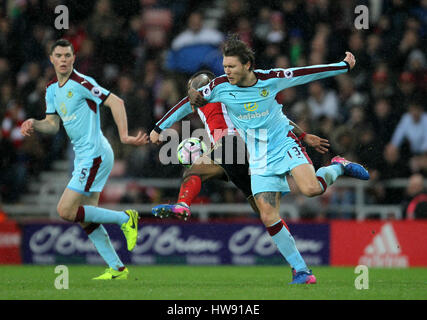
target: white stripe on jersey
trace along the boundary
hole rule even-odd
[[[199,116],[205,127],[205,129],[207,132],[210,140],[212,144],[212,146],[215,142],[213,136],[211,134],[210,130],[209,125],[206,120],[206,118],[204,114],[201,110],[202,109],[198,108],[197,109]]]
[[[227,108],[226,108],[225,104],[221,103],[222,110],[225,122],[226,122],[228,129],[228,135],[232,135],[236,134],[236,130],[228,114]]]

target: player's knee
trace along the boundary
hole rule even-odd
[[[306,184],[300,188],[301,193],[308,197],[312,197],[317,196],[323,193],[323,191],[320,185],[316,182],[317,183]]]
[[[260,212],[260,218],[262,222],[266,227],[270,226],[276,222],[277,222],[278,218],[278,214],[275,212],[264,210],[261,207]]]
[[[57,207],[57,211],[59,216],[64,220],[70,222],[74,222],[76,213],[77,212],[73,212],[73,209],[60,203],[59,203]]]

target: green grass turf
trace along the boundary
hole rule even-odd
[[[343,299],[362,300],[378,299],[383,300],[393,299],[404,300],[409,299],[414,300],[427,299],[427,268],[390,269],[369,268],[369,290],[355,290],[354,281],[358,275],[354,273],[354,268],[322,267],[314,267],[313,271],[319,282],[315,285],[305,285],[291,286],[287,285],[291,277],[289,268],[274,266],[179,266],[175,265],[147,266],[128,266],[130,273],[128,281],[94,281],[90,279],[104,272],[102,266],[91,266],[69,265],[69,289],[57,290],[54,285],[55,279],[59,274],[54,274],[55,266],[0,266],[1,277],[0,282],[0,300],[38,299],[73,300],[113,299],[140,300],[268,300],[308,299],[312,300],[325,299],[339,300]]]

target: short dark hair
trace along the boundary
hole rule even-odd
[[[197,72],[191,76],[188,82],[190,84],[191,81],[191,87],[195,88],[193,89],[198,89],[207,84],[215,78],[215,76],[211,71],[207,70],[202,70]]]
[[[66,47],[71,47],[71,49],[74,55],[74,48],[71,42],[65,39],[58,39],[51,47],[50,51],[50,55],[52,55],[53,52],[57,46]]]
[[[234,34],[230,34],[225,42],[222,50],[223,56],[237,56],[242,64],[246,64],[246,63],[250,62],[250,66],[249,70],[253,70],[255,62],[255,57],[254,53],[250,47],[244,42],[239,39],[238,35]]]

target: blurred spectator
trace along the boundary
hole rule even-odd
[[[407,109],[409,103],[412,98],[416,92],[416,81],[415,76],[411,72],[405,71],[400,74],[398,81],[397,89],[393,97],[393,112],[395,115],[400,117]]]
[[[419,90],[426,92],[427,88],[427,70],[426,57],[422,50],[417,49],[412,51],[408,58],[406,67],[409,71],[414,76],[416,85]]]
[[[223,74],[222,57],[219,48],[224,38],[221,32],[217,30],[203,26],[203,17],[202,12],[191,12],[187,22],[187,29],[180,33],[177,37],[173,39],[170,50],[167,57],[166,68],[173,71],[183,72],[188,74],[192,74],[202,68],[208,68],[217,75]]]
[[[271,14],[271,10],[268,6],[264,6],[259,10],[254,30],[255,39],[257,42],[257,47],[261,47],[264,46],[267,41],[267,37],[271,29],[270,20]]]
[[[340,111],[344,119],[347,119],[353,107],[360,107],[364,108],[367,103],[367,99],[364,95],[357,91],[354,80],[347,74],[344,74],[337,77],[338,87],[338,91],[339,105],[341,106]]]
[[[419,174],[414,174],[410,176],[405,192],[405,198],[402,203],[403,213],[403,217],[410,220],[417,219],[427,219],[427,192],[424,186],[424,180],[423,175]]]
[[[247,16],[247,6],[246,1],[242,0],[225,0],[225,12],[220,21],[220,29],[224,34],[229,33],[233,33],[237,31],[238,27],[239,19]]]
[[[25,112],[20,101],[12,100],[9,104],[1,124],[1,132],[2,148],[12,147],[14,152],[10,155],[6,153],[2,153],[2,159],[5,154],[6,154],[4,163],[2,163],[2,168],[7,168],[7,170],[0,170],[3,172],[2,177],[4,184],[5,200],[8,201],[18,201],[21,191],[25,191],[26,180],[28,173],[26,162],[28,160],[28,156],[23,148],[23,142],[24,138],[20,132],[20,126],[26,117]]]
[[[271,28],[268,34],[267,35],[267,41],[271,43],[277,44],[281,44],[285,39],[287,37],[286,28],[286,24],[283,18],[283,16],[281,12],[273,12],[270,18]]]
[[[380,172],[384,166],[383,153],[383,149],[381,146],[381,144],[377,138],[376,130],[369,125],[365,124],[359,128],[356,135],[357,137],[357,143],[355,149],[355,153],[359,162],[363,164],[369,171],[371,179],[376,180],[380,178]]]
[[[394,130],[398,122],[398,119],[392,111],[390,103],[387,99],[378,99],[373,108],[373,116],[371,120],[372,125],[375,130],[375,135],[377,143],[377,148],[383,150],[384,146],[390,141]]]
[[[427,152],[427,114],[423,109],[422,102],[415,100],[409,104],[408,112],[403,115],[398,124],[394,132],[390,143],[386,146],[384,155],[387,162],[391,163],[395,163],[398,161],[401,154],[399,148],[406,140],[409,144],[410,152],[410,159],[414,156],[419,157],[424,157]],[[416,168],[419,169],[427,169],[425,168]]]
[[[376,69],[372,75],[370,86],[370,92],[369,92],[371,100],[377,100],[375,99],[385,98],[389,99],[393,96],[394,92],[393,88],[390,82],[389,73],[389,69],[385,63],[381,63]]]
[[[73,46],[75,53],[78,54],[84,42],[87,38],[88,36],[86,31],[84,28],[83,24],[78,24],[78,25],[71,23],[69,27],[63,36],[63,38],[71,42]]]
[[[253,47],[253,37],[251,24],[249,20],[249,19],[244,16],[238,19],[237,27],[235,33],[238,34],[239,38],[243,41],[249,45],[249,47]]]
[[[372,65],[377,65],[381,60],[382,62],[385,53],[383,51],[382,42],[381,38],[379,34],[373,33],[374,34],[370,34],[367,36],[366,47],[366,53],[370,62],[372,68]]]
[[[111,0],[98,0],[95,6],[94,13],[91,15],[87,24],[87,31],[90,37],[95,43],[95,47],[96,59],[102,63],[123,66],[129,65],[132,61],[132,56],[128,54],[130,50],[128,46],[127,39],[123,38],[121,34],[123,23],[124,23],[123,18],[118,17],[113,10],[111,4]]]
[[[319,81],[309,83],[309,96],[307,102],[309,109],[310,114],[312,119],[316,120],[321,116],[326,116],[332,119],[336,120],[340,120],[340,115],[338,107],[338,98],[334,91],[325,89],[323,84]]]
[[[367,53],[366,52],[366,47],[365,40],[362,33],[358,31],[352,33],[349,37],[348,42],[348,51],[352,52],[355,56],[357,60],[357,67],[354,68],[350,74],[353,80],[358,88],[366,84],[369,76],[369,71],[371,68],[371,62]]]
[[[94,47],[94,43],[91,39],[87,38],[82,41],[79,52],[76,55],[75,69],[84,74],[91,74],[95,78],[101,78],[101,66],[99,62],[95,57]]]
[[[7,109],[9,103],[14,97],[13,98],[14,89],[11,82],[6,82],[0,86],[0,119],[2,120],[5,113]]]
[[[338,154],[350,160],[356,161],[357,157],[356,152],[356,141],[357,137],[349,127],[345,125],[341,125],[333,130],[330,142],[334,147],[334,151]]]

